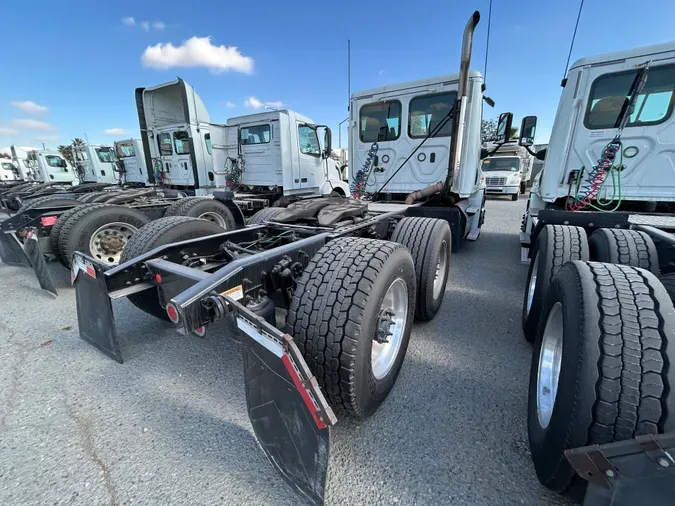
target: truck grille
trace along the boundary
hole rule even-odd
[[[486,177],[486,185],[489,186],[504,186],[506,183],[506,177]]]

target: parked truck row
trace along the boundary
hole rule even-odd
[[[413,321],[431,320],[442,307],[452,250],[478,238],[485,218],[486,192],[510,194],[515,201],[526,190],[533,160],[545,158],[544,167],[533,182],[521,233],[521,260],[529,265],[522,315],[524,337],[534,343],[527,419],[530,450],[539,481],[550,489],[590,505],[635,504],[647,497],[653,504],[671,504],[675,461],[675,180],[671,170],[675,43],[587,58],[570,67],[546,153],[533,151],[537,117],[524,117],[517,145],[508,142],[513,115],[500,114],[497,144],[487,148],[480,143],[484,90],[482,75],[470,69],[473,32],[480,18],[478,11],[466,23],[459,73],[353,93],[349,117],[349,189],[336,163],[330,164],[331,130],[287,110],[230,119],[225,125],[214,125],[193,89],[180,79],[159,87],[136,90],[143,156],[155,192],[182,192],[183,194],[146,195],[118,207],[136,212],[134,206],[162,207],[163,216],[129,227],[131,221],[118,216],[116,230],[102,228],[110,225],[111,203],[83,203],[80,199],[110,197],[110,189],[76,197],[78,203],[67,209],[36,206],[19,213],[11,231],[3,229],[0,258],[24,256],[40,271],[43,253],[36,245],[58,231],[56,245],[60,253],[71,260],[80,337],[121,363],[125,344],[119,342],[112,299],[127,298],[139,310],[173,323],[180,334],[200,337],[219,332],[216,321],[229,320],[239,330],[245,365],[244,377],[249,418],[262,449],[280,474],[308,503],[323,504],[332,427],[341,415],[364,418],[371,415],[392,391],[409,342]],[[199,206],[219,206],[231,215],[231,226],[223,226],[214,210]],[[96,249],[117,255],[109,258],[91,253]],[[192,216],[177,210],[198,207]]]

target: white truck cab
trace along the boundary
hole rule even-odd
[[[536,225],[538,212],[543,209],[574,210],[601,211],[652,211],[658,208],[667,211],[675,200],[675,81],[675,41],[580,59],[572,65],[565,80],[542,170],[532,188],[521,236],[522,248],[529,248],[529,239]],[[595,169],[602,154],[619,135],[620,144],[610,168],[611,175],[597,177]],[[623,107],[629,107],[629,96],[638,76],[647,63],[646,82],[636,97],[632,110],[627,111],[627,120],[622,131],[618,127]],[[521,145],[532,146],[536,122],[535,116],[523,119]],[[582,204],[570,208],[569,204],[576,201]]]
[[[80,183],[105,183],[116,184],[119,178],[116,176],[115,155],[113,148],[109,146],[86,144],[81,146],[73,145],[72,150],[75,163],[77,176]]]
[[[484,159],[481,166],[485,179],[487,194],[497,194],[510,195],[515,202],[520,194],[524,194],[531,175],[534,156],[530,155],[524,147],[518,145],[517,141],[512,141],[497,147],[497,151],[492,155]],[[488,145],[488,149],[496,147]]]
[[[142,140],[133,138],[116,141],[114,144],[114,150],[116,158],[116,163],[117,170],[121,184],[127,184],[144,186],[148,184],[154,184],[155,180],[154,175],[152,170],[148,170]]]
[[[32,169],[28,159],[28,152],[21,148],[12,145],[10,146],[11,158],[13,165],[18,168],[20,175],[20,179],[27,182],[36,180],[36,175]]]
[[[26,164],[28,169],[33,175],[35,181],[46,183],[53,182],[63,182],[72,183],[76,178],[76,174],[70,162],[57,151],[43,150],[33,150],[27,152]]]
[[[339,164],[330,157],[330,128],[316,124],[309,118],[291,110],[274,110],[228,119],[226,125],[211,125],[213,168],[215,175],[225,175],[225,186],[239,192],[262,194],[275,193],[286,196],[328,195],[334,192],[344,196],[349,194],[348,184],[342,180]],[[319,138],[319,131],[323,132],[323,148]]]
[[[229,188],[240,193],[252,193],[270,203],[284,196],[292,197],[329,194],[334,191],[348,196],[348,185],[342,181],[337,163],[326,155],[326,147],[330,151],[330,129],[316,125],[312,120],[295,112],[286,110],[264,112],[229,119],[225,124],[214,124],[203,101],[190,85],[180,78],[174,81],[153,87],[136,89],[136,98],[141,133],[147,168],[151,167],[157,184],[190,191],[197,195],[208,195],[218,188]],[[324,147],[322,149],[318,133],[323,128]]]
[[[14,164],[11,158],[0,158],[0,183],[5,182],[14,182],[22,180],[21,174],[18,167]]]
[[[210,144],[210,116],[203,101],[190,85],[183,80],[179,79],[153,87],[136,89],[136,99],[143,149],[148,170],[153,174],[156,183],[167,187],[191,190],[198,194],[206,194],[224,185],[224,178],[213,174]]]

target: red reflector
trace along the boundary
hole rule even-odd
[[[43,226],[52,226],[56,224],[58,217],[56,216],[44,216],[46,217],[41,217],[41,222]]]
[[[178,313],[176,309],[172,304],[168,304],[167,307],[167,313],[171,321],[175,323],[179,321],[179,317]]]
[[[194,330],[194,332],[197,336],[202,337],[206,336],[205,335],[205,327],[202,326]]]
[[[162,278],[160,274],[159,273],[155,275],[155,280],[157,284],[161,284],[162,280]]]

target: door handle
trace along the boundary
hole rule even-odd
[[[308,181],[307,178],[301,178],[301,182],[304,183],[306,183]]]

